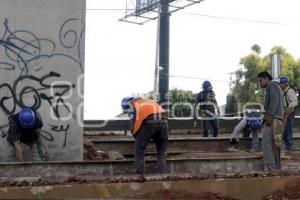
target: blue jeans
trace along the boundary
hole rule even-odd
[[[294,117],[294,113],[290,114],[288,118],[285,126],[285,130],[283,135],[283,139],[285,144],[285,150],[292,150],[293,138],[293,125]]]
[[[251,132],[252,134],[251,146],[251,150],[258,150],[259,144],[259,135],[257,130],[255,131],[252,130]]]

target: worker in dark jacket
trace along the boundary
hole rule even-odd
[[[217,137],[218,135],[219,129],[218,118],[220,114],[220,113],[213,89],[212,91],[213,87],[209,81],[204,81],[202,85],[203,90],[199,93],[198,94],[195,101],[194,110],[194,120],[197,120],[198,115],[199,117],[199,112],[198,112],[200,109],[200,114],[203,119],[203,137],[208,137],[208,131],[210,126],[212,127],[213,131],[213,137]]]
[[[264,71],[258,74],[259,83],[261,87],[266,89],[264,104],[264,108],[265,112],[263,120],[264,122],[263,132],[262,145],[264,164],[264,168],[269,171],[276,170],[280,170],[281,168],[280,154],[282,142],[283,122],[284,109],[283,108],[283,94],[280,87],[278,82],[272,81],[272,76],[266,71]]]
[[[41,129],[43,125],[42,119],[39,113],[29,108],[22,108],[19,112],[13,115],[9,116],[9,123],[10,125],[7,136],[7,143],[5,148],[7,152],[6,158],[7,157],[6,161],[10,162],[11,161],[24,161],[21,147],[21,143],[22,143],[30,147],[31,151],[32,161],[40,161],[45,159],[45,157],[41,157],[41,151],[45,152],[43,148],[40,133]]]
[[[165,173],[166,169],[166,163],[165,152],[167,147],[168,137],[168,126],[166,114],[165,110],[158,104],[152,100],[140,98],[127,97],[123,99],[121,104],[124,113],[128,113],[130,118],[131,124],[131,131],[135,139],[135,151],[136,169],[136,173],[143,175],[145,172],[145,150],[151,139],[155,142],[157,153],[157,173]]]

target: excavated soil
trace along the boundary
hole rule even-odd
[[[83,144],[84,148],[83,159],[86,160],[104,160],[106,159],[104,154],[105,153],[95,147],[94,144],[85,139],[84,138],[84,142]]]
[[[174,200],[172,199],[181,200],[185,200],[189,199],[198,200],[234,200],[233,198],[221,196],[220,194],[212,193],[208,193],[210,192],[198,194],[188,192],[181,190],[177,190],[171,189],[173,190],[161,190],[155,193],[153,193],[149,192],[139,196],[129,197],[132,199],[163,199]]]
[[[293,186],[286,187],[284,190],[278,190],[264,197],[263,196],[263,200],[299,200],[300,198],[300,182],[295,182]]]

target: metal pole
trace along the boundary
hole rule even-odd
[[[169,10],[169,6],[168,4],[169,0],[161,0],[160,3],[161,7],[160,20],[160,22],[159,53],[159,67],[161,67],[159,75],[159,92],[160,98],[159,102],[162,106],[163,108],[168,109],[168,105],[169,105],[168,101],[169,81],[169,19],[170,15]]]
[[[274,53],[276,54],[271,55],[272,73],[272,76],[274,80],[279,80],[281,73],[281,61],[280,54],[278,53]]]
[[[161,7],[159,3],[158,8],[158,13],[157,30],[156,47],[155,64],[154,82],[154,90],[153,99],[156,101],[160,100],[159,99],[158,91],[159,79],[159,42],[160,34],[159,36],[160,30],[160,17]]]

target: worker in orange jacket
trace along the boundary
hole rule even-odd
[[[152,138],[156,146],[157,154],[157,173],[161,174],[166,172],[166,163],[165,152],[167,147],[168,139],[168,126],[166,114],[165,110],[158,104],[155,101],[147,99],[130,97],[126,97],[122,99],[121,105],[124,113],[128,113],[130,118],[131,126],[131,131],[135,139],[135,155],[136,173],[143,175],[145,172],[145,149]]]

